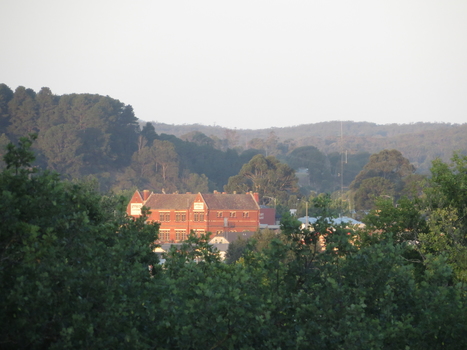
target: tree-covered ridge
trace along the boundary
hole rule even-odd
[[[87,94],[75,94],[60,96],[56,96],[47,88],[43,88],[37,94],[32,90],[19,86],[13,94],[2,84],[0,100],[3,100],[3,120],[1,132],[13,141],[24,135],[36,132],[39,136],[37,148],[41,153],[41,160],[50,168],[74,176],[91,174],[109,169],[115,169],[129,164],[132,153],[136,150],[138,123],[131,107],[107,96],[103,96]]]
[[[139,124],[131,106],[107,96],[87,94],[54,95],[49,88],[42,88],[37,94],[32,90],[20,86],[14,92],[4,84],[0,84],[0,147],[30,133],[38,133],[38,141],[34,146],[38,154],[36,165],[56,171],[70,178],[92,177],[98,179],[102,191],[110,190],[131,192],[135,189],[149,188],[157,191],[174,192],[203,192],[215,190],[223,190],[232,176],[238,175],[242,167],[256,155],[273,156],[282,164],[277,168],[283,168],[284,162],[296,171],[302,168],[308,168],[308,174],[300,182],[301,192],[305,194],[310,191],[321,192],[333,192],[343,186],[347,187],[366,162],[369,155],[364,153],[348,154],[349,162],[341,166],[341,156],[339,152],[325,153],[313,147],[301,147],[290,140],[281,142],[276,134],[270,130],[265,139],[255,138],[243,146],[235,130],[224,130],[221,138],[195,131],[187,133],[179,137],[158,132],[152,123]],[[277,197],[274,191],[263,194]]]
[[[30,133],[37,133],[38,139],[34,146],[38,157],[34,165],[56,171],[66,178],[96,178],[103,192],[111,190],[128,194],[139,188],[169,193],[175,192],[242,191],[256,187],[262,195],[270,198],[284,210],[299,207],[301,197],[309,198],[322,193],[333,193],[347,206],[349,214],[355,209],[368,210],[372,208],[375,196],[386,195],[396,199],[415,190],[421,176],[436,156],[446,161],[446,154],[451,155],[453,144],[461,146],[460,151],[467,149],[465,134],[466,125],[420,123],[403,126],[393,125],[379,126],[370,123],[330,122],[292,128],[257,130],[232,130],[214,127],[215,135],[193,130],[188,131],[190,126],[182,126],[185,133],[178,137],[155,128],[153,123],[141,123],[134,114],[132,107],[110,97],[90,94],[54,95],[49,88],[42,88],[37,94],[32,90],[20,86],[14,91],[0,83],[0,154],[8,143]],[[351,186],[355,179],[370,159],[370,155],[392,149],[397,150],[418,172],[395,181],[379,176],[366,176],[364,186]],[[260,156],[269,161],[270,166],[267,185],[241,180],[247,172],[245,168],[253,158]],[[294,130],[300,133],[294,136],[287,134]],[[299,182],[294,182],[293,171]],[[442,131],[443,138],[436,136]],[[0,161],[0,168],[6,166]],[[271,200],[262,200],[270,204]],[[288,179],[282,184],[281,179]]]
[[[277,144],[281,150],[287,146],[289,151],[297,147],[312,146],[316,147],[325,154],[346,150],[349,154],[368,153],[377,153],[384,149],[397,149],[416,166],[419,172],[428,173],[432,161],[438,157],[447,162],[454,151],[467,149],[467,138],[465,138],[467,124],[425,123],[379,125],[374,123],[345,121],[336,121],[332,122],[325,122],[281,128],[269,128],[266,124],[264,129],[256,130],[249,130],[247,125],[243,128],[232,130],[236,134],[237,142],[243,149],[254,148],[258,140],[266,141],[273,132],[277,138]],[[190,125],[170,125],[162,123],[153,123],[161,132],[181,136],[188,133],[196,131],[222,139],[225,134],[226,129],[218,126]]]
[[[235,175],[244,163],[249,161],[256,151],[250,151],[243,154],[237,150],[233,150],[226,141],[212,139],[204,135],[185,140],[166,134],[158,134],[151,123],[140,126],[132,107],[108,96],[89,94],[54,95],[49,88],[42,88],[38,93],[21,86],[14,91],[4,84],[0,84],[0,146],[4,147],[10,141],[17,141],[20,137],[36,132],[39,140],[34,146],[38,154],[36,165],[56,171],[70,178],[94,177],[98,179],[102,190],[133,190],[137,188],[150,188],[155,190],[204,192],[215,189],[222,190],[229,177]]]
[[[6,154],[6,169],[0,173],[0,343],[2,349],[54,349],[77,348],[110,349],[461,349],[467,348],[466,221],[467,157],[456,155],[450,164],[439,161],[432,168],[433,175],[422,198],[399,201],[396,207],[392,201],[382,200],[368,216],[366,230],[331,224],[330,196],[317,197],[312,203],[319,219],[308,230],[292,216],[284,217],[279,234],[256,235],[245,246],[236,262],[229,264],[222,262],[217,251],[207,243],[208,236],[191,235],[181,247],[173,247],[165,256],[166,262],[159,266],[153,243],[157,237],[158,225],[128,218],[118,197],[101,195],[87,184],[63,181],[56,173],[44,172],[32,167],[31,139],[21,138],[17,146],[10,144]]]

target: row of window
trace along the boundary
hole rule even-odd
[[[169,222],[170,220],[170,212],[160,212],[159,215],[159,221],[162,222]],[[186,220],[186,213],[184,212],[176,212],[175,215],[175,221],[178,222],[185,222]]]
[[[235,217],[237,216],[237,212],[229,212],[229,217]],[[248,218],[249,216],[249,212],[243,212],[242,215],[243,218]],[[217,217],[219,218],[223,217],[223,212],[217,212]]]
[[[169,222],[170,220],[170,212],[160,212],[159,215],[159,221],[162,222]],[[176,212],[175,215],[175,221],[178,222],[185,222],[186,220],[186,213],[184,212]],[[196,222],[200,222],[204,221],[204,213],[202,212],[195,212],[194,215],[194,221]],[[223,213],[224,212],[220,211],[216,213],[218,218],[222,218],[223,217]],[[229,212],[229,216],[232,218],[235,218],[237,213],[235,212]],[[243,218],[248,218],[249,216],[249,212],[243,212],[242,215]]]
[[[159,239],[162,241],[170,241],[170,230],[168,229],[160,229],[159,232]],[[185,230],[175,230],[175,240],[178,241],[183,241],[187,239],[187,231]],[[206,232],[203,230],[197,230],[196,232],[198,235],[203,234]]]

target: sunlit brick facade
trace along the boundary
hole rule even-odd
[[[159,238],[161,242],[179,242],[185,240],[190,231],[193,230],[198,233],[204,233],[209,232],[213,235],[228,231],[256,231],[259,226],[260,211],[257,194],[250,193],[244,194],[229,194],[216,192],[212,194],[160,194],[136,191],[128,204],[127,213],[134,217],[139,217],[143,206],[151,210],[147,220],[161,223]]]

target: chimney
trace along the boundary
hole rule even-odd
[[[143,201],[146,201],[148,198],[150,194],[150,191],[148,190],[143,190],[143,194],[142,198],[143,196]]]
[[[259,196],[258,192],[253,192],[255,193],[252,193],[255,200],[259,205],[260,200],[259,202]]]

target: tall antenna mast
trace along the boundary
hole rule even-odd
[[[343,123],[341,120],[340,131],[340,135],[341,161],[340,177],[341,187],[341,200],[343,196],[344,180],[343,182],[344,176],[343,172],[344,170],[344,161],[343,142]]]

